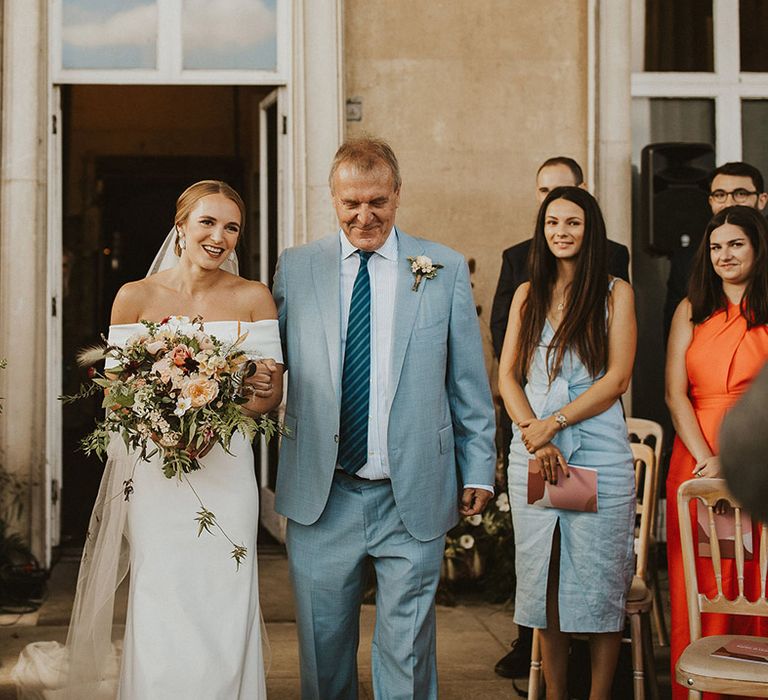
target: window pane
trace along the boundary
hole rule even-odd
[[[62,0],[62,68],[67,69],[152,69],[156,67],[157,28],[157,0]]]
[[[765,128],[768,123],[768,100],[744,100],[742,104],[742,122],[743,160],[753,165],[759,169],[764,177],[768,177],[768,141],[765,137]]]
[[[715,120],[714,101],[710,99],[671,99],[655,98],[650,100],[650,142],[676,141],[714,143],[715,139]]]
[[[741,71],[748,72],[768,72],[768,43],[766,39],[768,32],[768,3],[764,0],[740,0],[739,8],[740,18],[740,37]]]
[[[183,69],[242,69],[275,71],[277,67],[277,45],[276,0],[183,0],[182,24],[183,42]]]
[[[704,99],[633,98],[632,103],[632,163],[640,167],[640,154],[644,146],[652,143],[673,142],[708,143],[715,145],[715,100]]]
[[[644,69],[648,71],[712,72],[714,68],[713,55],[713,37],[712,0],[645,0]]]

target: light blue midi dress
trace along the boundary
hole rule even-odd
[[[568,464],[596,468],[598,472],[598,513],[586,513],[527,505],[528,460],[532,458],[523,445],[519,431],[515,429],[510,450],[508,481],[515,536],[517,582],[514,622],[528,627],[547,628],[546,589],[553,534],[559,521],[561,536],[559,611],[561,631],[577,633],[614,632],[623,629],[625,600],[632,579],[635,506],[635,485],[631,453],[621,404],[618,400],[603,413],[560,430],[552,441],[561,451]],[[546,321],[539,346],[533,356],[525,392],[532,409],[539,419],[553,414],[591,387],[595,380],[574,351],[566,351],[561,369],[550,386],[545,354],[555,332]]]

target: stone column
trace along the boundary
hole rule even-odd
[[[611,0],[597,0],[597,89],[596,168],[595,193],[601,205],[610,238],[631,248],[631,53],[629,49],[631,43],[630,3]]]
[[[612,0],[596,0],[597,47],[596,112],[596,165],[595,193],[601,205],[609,237],[629,248],[631,257],[636,253],[632,248],[631,131],[631,3]],[[628,414],[632,413],[632,385],[622,398]]]
[[[5,396],[0,428],[0,445],[3,463],[8,470],[28,479],[32,485],[31,496],[19,529],[40,559],[44,559],[46,528],[44,502],[45,482],[46,338],[46,247],[47,239],[44,197],[46,164],[45,135],[47,80],[44,64],[45,57],[43,0],[6,0],[2,19],[3,53],[0,188],[0,357],[7,357],[8,367],[0,376],[0,395]]]
[[[319,238],[335,230],[337,224],[330,201],[327,180],[331,160],[343,137],[344,130],[343,111],[343,15],[342,0],[297,0],[293,27],[294,47],[293,113],[294,117],[294,195],[295,221],[294,244],[299,244]]]

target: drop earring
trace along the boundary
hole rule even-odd
[[[184,238],[180,236],[179,241],[179,245],[180,249],[184,250],[186,247],[186,242]]]

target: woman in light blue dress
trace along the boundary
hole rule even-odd
[[[590,640],[592,680],[591,699],[609,698],[624,622],[624,605],[632,577],[635,497],[632,461],[620,399],[631,378],[636,342],[636,327],[632,287],[607,273],[605,224],[596,200],[580,187],[560,187],[551,192],[541,206],[529,259],[530,281],[519,288],[514,297],[500,362],[498,387],[515,426],[508,477],[515,534],[517,585],[514,622],[539,629],[548,698],[566,698],[569,633],[588,633]],[[535,458],[547,482],[569,478],[569,465],[595,468],[598,476],[598,506],[596,514],[527,504],[528,462]]]

